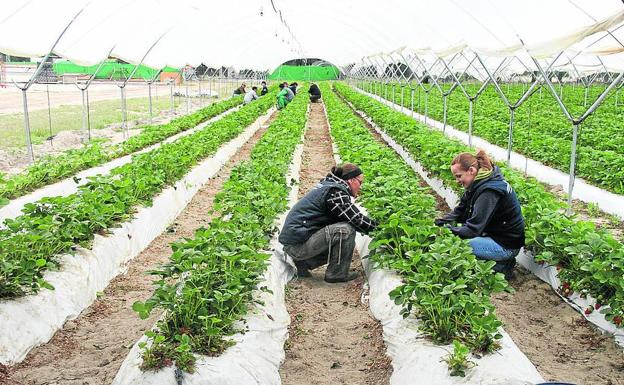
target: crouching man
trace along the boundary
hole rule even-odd
[[[278,240],[284,245],[284,252],[292,257],[296,264],[298,277],[307,277],[311,275],[309,270],[328,264],[324,280],[331,283],[349,281],[357,278],[358,273],[349,271],[355,245],[356,231],[367,233],[374,229],[376,224],[373,220],[362,214],[351,200],[359,194],[364,177],[360,168],[353,164],[347,163],[339,167],[333,167],[330,173],[324,178],[299,201],[294,206],[288,214]]]

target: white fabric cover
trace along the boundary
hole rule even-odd
[[[160,142],[136,152],[113,160],[100,166],[81,171],[73,176],[50,185],[45,186],[19,198],[14,199],[8,204],[0,208],[0,227],[6,218],[14,218],[22,214],[22,210],[25,205],[29,203],[33,203],[45,197],[66,196],[73,194],[77,191],[78,186],[88,183],[88,177],[98,175],[105,175],[109,174],[111,170],[115,168],[131,162],[133,156],[137,154],[148,152],[159,147],[164,143],[170,143],[182,137],[192,134],[229,114],[238,110],[241,106],[237,106],[200,124],[193,128],[172,136]],[[78,184],[74,181],[74,177],[79,178]]]
[[[273,111],[272,108],[268,113],[257,120],[236,138],[221,147],[214,156],[201,162],[173,186],[164,190],[155,198],[151,207],[140,208],[132,220],[115,229],[107,236],[96,235],[90,250],[80,248],[74,256],[68,255],[61,257],[61,267],[59,271],[45,272],[45,279],[54,286],[55,290],[42,290],[37,294],[16,299],[0,301],[0,362],[4,364],[14,364],[20,362],[33,347],[47,342],[66,321],[76,317],[95,300],[97,292],[102,291],[114,277],[126,270],[127,264],[167,228],[192,199],[195,194],[260,127]]]

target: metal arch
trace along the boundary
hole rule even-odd
[[[18,85],[13,79],[13,84],[22,91],[23,106],[24,114],[24,124],[26,139],[27,152],[30,164],[34,163],[34,154],[32,145],[30,125],[28,108],[27,97],[27,91],[35,81],[42,70],[44,65],[61,39],[69,28],[83,11],[84,11],[84,7],[79,10],[61,32],[33,74],[27,83],[22,86]]]
[[[453,71],[448,68],[447,64],[443,61],[444,64],[447,68],[457,83],[458,87],[469,102],[469,124],[468,131],[469,136],[468,141],[469,146],[472,147],[473,132],[474,116],[474,104],[478,98],[485,90],[489,84],[492,78],[487,77],[486,81],[482,83],[481,87],[477,91],[474,95],[469,94],[467,90]],[[462,56],[468,63],[466,70],[461,74],[464,75],[477,59],[476,55],[469,62],[462,52]],[[496,68],[495,73],[500,69],[504,62],[502,60],[498,67]]]
[[[531,85],[516,102],[512,104],[511,102],[504,93],[495,77],[496,72],[491,73],[478,53],[475,53],[476,56],[491,80],[497,92],[509,109],[510,115],[508,134],[507,163],[509,166],[511,163],[511,155],[513,143],[513,131],[515,120],[515,110],[522,105],[533,92],[539,81],[538,77],[533,81]],[[515,58],[524,66],[526,70],[530,72],[528,67],[514,55],[508,64]],[[557,58],[562,54],[560,53]]]
[[[88,111],[89,107],[85,93],[86,93],[92,82],[95,78],[112,52],[115,47],[113,46],[107,55],[105,59],[102,60],[91,77],[87,81],[82,87],[76,79],[75,86],[81,91],[82,105],[82,127],[83,131],[87,133],[87,140],[90,141],[91,139],[91,134],[89,120],[89,116]]]
[[[130,79],[132,78],[140,66],[148,55],[152,50],[161,40],[168,32],[167,31],[158,37],[145,53],[142,58],[140,62],[135,66],[133,70],[130,74],[124,81],[116,85],[120,88],[121,98],[122,120],[121,128],[124,134],[124,138],[128,138],[127,114],[126,97],[125,88]]]
[[[159,69],[153,77],[146,82],[148,86],[148,90],[149,114],[149,124],[151,125],[153,121],[153,115],[152,94],[152,85],[158,76],[162,73],[163,69]]]
[[[580,124],[596,110],[602,103],[612,89],[616,87],[619,82],[624,78],[624,72],[620,73],[600,95],[588,109],[582,114],[578,118],[574,118],[566,106],[561,97],[557,93],[550,79],[538,61],[533,56],[532,59],[563,112],[566,117],[573,125],[573,136],[571,150],[568,189],[568,213],[572,213],[572,196],[575,180],[575,175],[579,129]],[[554,64],[561,54],[559,54],[551,63],[548,68]]]

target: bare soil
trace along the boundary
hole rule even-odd
[[[159,236],[138,256],[130,262],[127,273],[116,277],[98,299],[76,319],[66,323],[63,329],[56,333],[50,342],[33,350],[22,363],[10,368],[0,368],[0,385],[99,385],[110,384],[130,349],[143,333],[153,325],[161,313],[156,311],[147,320],[141,320],[131,307],[134,302],[146,300],[153,292],[152,283],[154,279],[146,273],[167,261],[172,252],[170,244],[183,238],[192,237],[195,230],[208,224],[212,218],[207,214],[211,209],[215,196],[229,178],[232,168],[249,157],[251,151],[274,118],[273,115],[262,127],[226,164],[210,181],[205,184],[171,226]]]
[[[542,376],[548,381],[568,382],[580,385],[624,385],[624,356],[621,349],[611,336],[604,335],[575,310],[567,304],[545,283],[523,268],[517,266],[510,282],[516,293],[498,293],[492,297],[492,303],[496,306],[498,316],[504,324],[504,328],[520,349],[536,367]],[[442,213],[450,210],[444,199],[431,190],[436,200],[436,209]],[[372,134],[382,143],[383,140],[363,118],[362,122],[370,128]],[[422,181],[421,186],[427,187],[426,183]]]
[[[327,384],[374,385],[388,384],[392,369],[383,344],[381,325],[369,314],[368,309],[360,300],[363,287],[363,276],[349,283],[329,284],[323,280],[325,268],[312,271],[312,278],[301,278],[290,283],[287,287],[287,305],[291,320],[289,331],[289,338],[286,344],[286,359],[281,368],[280,373],[284,385],[297,384],[309,384],[322,385]],[[303,195],[326,174],[334,164],[333,155],[327,122],[322,105],[313,103],[311,108],[305,142],[299,194]],[[363,272],[355,254],[351,268]]]
[[[498,293],[491,300],[496,307],[499,318],[503,321],[505,329],[520,349],[531,361],[546,380],[573,383],[581,385],[624,385],[624,356],[621,349],[611,336],[603,335],[579,313],[567,304],[553,291],[551,287],[521,267],[516,267],[515,276],[510,282],[516,293]]]

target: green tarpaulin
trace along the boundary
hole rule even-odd
[[[274,71],[268,78],[272,80],[301,81],[309,81],[334,80],[338,79],[339,71],[337,67],[333,66],[298,66],[282,65],[277,68]]]
[[[104,64],[96,76],[97,79],[123,79],[128,77],[133,71],[135,66],[131,64],[123,64],[112,61],[104,63]],[[53,64],[53,70],[57,75],[70,74],[77,74],[92,75],[97,69],[99,65],[87,66],[82,66],[68,61],[66,62],[57,62]],[[132,78],[152,79],[158,70],[143,65],[140,65]],[[167,67],[162,71],[167,72],[180,72],[176,69]]]

